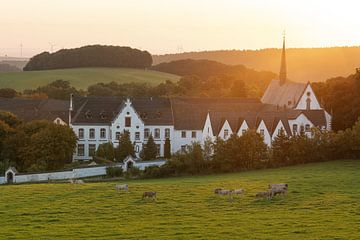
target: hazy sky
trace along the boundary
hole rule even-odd
[[[281,39],[282,31],[286,29],[288,47],[306,47],[360,45],[360,1],[305,0],[153,0],[0,0],[0,56],[20,56],[20,44],[23,43],[23,55],[28,57],[43,51],[51,51],[50,43],[55,44],[54,50],[92,44],[126,45],[147,50],[154,54],[173,53],[181,51],[191,51],[225,49],[253,49],[281,47]]]

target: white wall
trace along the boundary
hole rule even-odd
[[[285,135],[287,135],[287,131],[286,133],[284,125],[283,123],[280,119],[272,135],[272,141],[276,140],[275,139],[279,134],[280,129],[283,129]]]
[[[264,130],[264,136],[263,134],[265,144],[267,144],[270,148],[271,144],[271,137],[269,132],[263,120],[262,120],[259,125],[257,129],[257,131],[260,135],[261,130]]]
[[[202,142],[203,142],[207,139],[211,139],[213,142],[215,139],[212,127],[211,120],[209,115],[208,113],[205,121],[204,127],[202,131]]]
[[[310,109],[313,110],[318,110],[322,109],[310,84],[308,84],[296,107],[294,109],[305,110],[307,109],[307,100],[309,97],[311,101],[310,105]],[[307,95],[310,94],[309,96]]]
[[[84,144],[85,149],[85,153],[84,156],[78,156],[77,148],[76,146],[76,151],[73,156],[74,161],[75,160],[90,160],[91,158],[89,155],[89,144],[95,144],[97,149],[99,145],[107,142],[111,139],[111,135],[110,126],[108,125],[71,125],[72,128],[75,134],[79,137],[78,135],[79,129],[84,129],[84,138],[82,139],[78,139],[78,144]],[[106,137],[104,138],[100,138],[100,129],[102,129],[103,128],[107,129],[106,130]],[[90,140],[89,135],[90,129],[95,129],[95,138]]]
[[[288,121],[293,135],[298,134],[300,134],[301,126],[303,126],[305,130],[305,128],[306,124],[310,125],[310,128],[314,127],[314,126],[310,120],[303,114],[300,114],[296,119]],[[293,129],[293,125],[296,124],[298,125],[298,132],[296,133],[294,133]],[[305,132],[305,134],[309,137],[311,137],[311,132]]]
[[[181,150],[181,146],[191,145],[193,142],[197,142],[201,143],[203,139],[202,132],[202,130],[174,130],[174,140],[172,146],[172,151],[175,152],[179,151]],[[186,133],[186,138],[182,138],[182,131],[185,131]],[[192,132],[196,132],[196,138],[193,138],[192,136]]]
[[[242,133],[244,129],[246,132],[249,128],[247,122],[244,120],[239,129],[237,134],[238,136],[242,136],[244,134]]]
[[[233,132],[228,121],[226,120],[223,125],[218,135],[218,137],[219,137],[224,140],[225,140],[229,139]],[[224,136],[225,129],[226,130],[228,131],[228,135],[226,136]]]

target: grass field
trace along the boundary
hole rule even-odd
[[[79,89],[85,89],[89,86],[99,82],[103,82],[105,83],[114,81],[119,83],[140,82],[146,82],[153,85],[161,83],[167,80],[177,81],[180,77],[175,75],[155,71],[124,68],[79,68],[77,69],[49,70],[43,71],[13,72],[15,73],[0,73],[0,88],[12,88],[18,91],[22,91],[25,89],[33,89],[47,84],[56,80],[61,79],[70,81],[71,85]]]
[[[40,184],[0,186],[0,239],[278,239],[360,239],[360,161],[343,161],[320,163],[276,169],[253,171],[243,173],[163,179],[128,181],[130,189],[129,193],[117,193],[114,189],[115,182],[89,183],[84,185],[56,184]],[[255,201],[253,196],[256,192],[265,190],[270,182],[285,182],[289,184],[289,194],[284,198],[279,197],[271,201],[265,200]],[[213,189],[218,187],[231,188],[244,188],[248,191],[245,196],[235,198],[231,201],[225,197],[221,197],[213,195]],[[158,198],[156,202],[141,200],[142,191],[158,191]]]

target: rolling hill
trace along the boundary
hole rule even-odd
[[[360,47],[332,47],[330,48],[293,48],[287,49],[286,55],[288,71],[288,76],[291,80],[303,82],[312,81],[310,82],[323,81],[329,78],[340,76],[347,76],[353,73],[357,67],[360,67]],[[241,65],[258,70],[269,71],[279,73],[281,49],[263,49],[259,50],[225,50],[213,51],[191,52],[175,54],[157,55],[153,55],[153,66],[163,62],[168,62],[185,59],[204,59],[216,61],[226,64],[233,65]]]
[[[75,69],[47,70],[39,71],[18,72],[8,73],[0,73],[0,88],[12,88],[18,91],[22,91],[25,89],[34,89],[40,86],[44,86],[53,81],[60,79],[69,81],[71,85],[78,89],[85,89],[89,86],[101,82],[105,83],[112,82],[123,83],[136,82],[147,83],[154,85],[161,83],[167,80],[176,81],[181,77],[176,75],[165,73],[149,70],[144,70],[125,68],[77,68]]]

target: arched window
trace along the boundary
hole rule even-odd
[[[311,109],[311,99],[308,97],[306,101],[306,109],[309,110]]]

